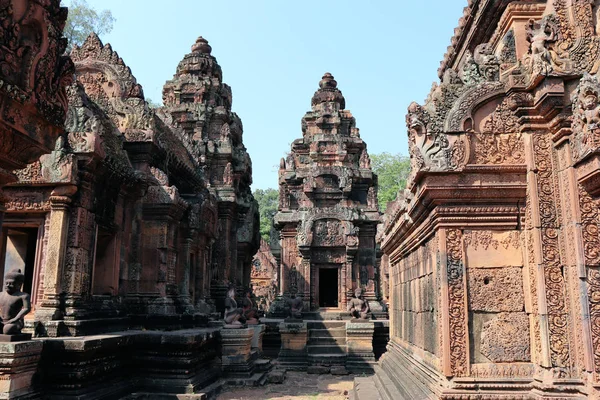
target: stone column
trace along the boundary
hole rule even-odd
[[[354,253],[348,253],[346,257],[345,268],[345,279],[342,283],[342,301],[341,308],[346,311],[348,303],[352,298],[354,294],[353,282],[352,275],[353,277],[354,259]],[[357,272],[356,276],[359,280],[358,273]]]
[[[303,296],[304,310],[310,310],[311,302],[311,264],[310,251],[302,253],[301,268],[298,270],[302,272],[297,276],[298,284],[298,295]]]
[[[39,307],[36,311],[36,320],[57,320],[62,319],[63,315],[61,310],[60,297],[62,290],[61,282],[65,261],[69,216],[69,206],[72,201],[71,197],[76,193],[78,187],[71,185],[66,186],[59,186],[52,192],[50,198],[51,208],[47,248],[46,264],[44,274],[44,294]]]
[[[178,287],[179,294],[178,292],[179,301],[186,310],[193,311],[193,308],[190,293],[190,284],[192,268],[191,262],[192,262],[190,254],[192,247],[193,238],[196,232],[192,231],[187,237],[183,239],[182,251],[183,253],[183,269],[181,278]]]

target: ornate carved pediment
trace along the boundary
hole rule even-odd
[[[40,155],[48,152],[53,148],[54,142],[61,133],[67,109],[67,100],[64,88],[72,81],[73,65],[69,57],[63,56],[66,46],[66,39],[61,36],[67,16],[67,9],[60,6],[59,0],[35,1],[3,0],[0,4],[0,90],[0,167],[11,170],[22,168],[38,159]]]
[[[150,141],[153,135],[154,125],[154,114],[145,102],[142,88],[123,61],[109,44],[103,45],[97,35],[92,33],[81,47],[75,47],[70,54],[75,63],[77,80],[81,83],[89,97],[96,103],[101,106],[129,141]]]
[[[411,159],[411,167],[413,175],[422,170],[433,171],[443,171],[456,169],[462,165],[466,154],[465,143],[462,139],[456,138],[451,142],[446,134],[432,130],[431,118],[429,112],[423,107],[413,102],[409,107],[406,118],[407,126],[409,133],[409,151]]]

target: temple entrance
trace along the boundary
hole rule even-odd
[[[3,278],[10,270],[19,269],[25,274],[25,279],[22,290],[27,293],[32,293],[34,274],[34,268],[36,261],[36,254],[38,235],[38,229],[29,227],[8,227],[6,223],[1,235],[0,252],[0,271]],[[2,288],[4,288],[4,283],[2,278]]]
[[[338,307],[338,268],[319,268],[319,307]]]

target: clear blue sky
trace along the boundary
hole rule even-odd
[[[369,153],[389,152],[407,155],[406,108],[412,100],[422,102],[429,92],[432,82],[437,80],[437,70],[467,0],[379,0],[255,0],[251,1],[201,0],[88,0],[88,4],[97,10],[110,9],[116,20],[113,31],[102,37],[104,43],[111,43],[142,85],[147,98],[161,102],[163,85],[174,73],[177,65],[200,35],[208,40],[223,71],[224,82],[233,88],[233,110],[241,117],[244,128],[244,142],[253,161],[253,188],[277,188],[277,167],[280,159],[289,149],[291,142],[301,136],[300,119],[310,108],[310,100],[323,73],[332,72],[346,99],[346,107],[354,114],[362,138],[367,142]]]

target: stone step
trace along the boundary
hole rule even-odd
[[[255,371],[259,372],[268,371],[272,368],[272,363],[270,359],[262,358],[263,359],[259,359],[254,362],[255,370]]]
[[[307,348],[308,354],[346,354],[346,346],[341,346],[321,345],[308,345]]]
[[[318,354],[308,354],[308,361],[309,365],[320,365],[324,366],[345,365],[346,363],[346,358],[347,358],[346,354]]]
[[[353,389],[349,394],[349,398],[352,400],[383,400],[382,396],[378,389],[376,384],[372,376],[368,377],[358,377],[354,378],[354,385]]]
[[[346,344],[346,338],[344,337],[311,337],[308,341],[308,345],[320,345],[341,346],[345,346]]]
[[[307,321],[307,327],[309,330],[312,329],[335,329],[344,328],[344,330],[346,326],[346,322],[342,321]]]
[[[309,338],[346,338],[346,331],[345,327],[341,328],[320,329],[314,328],[309,330]]]

